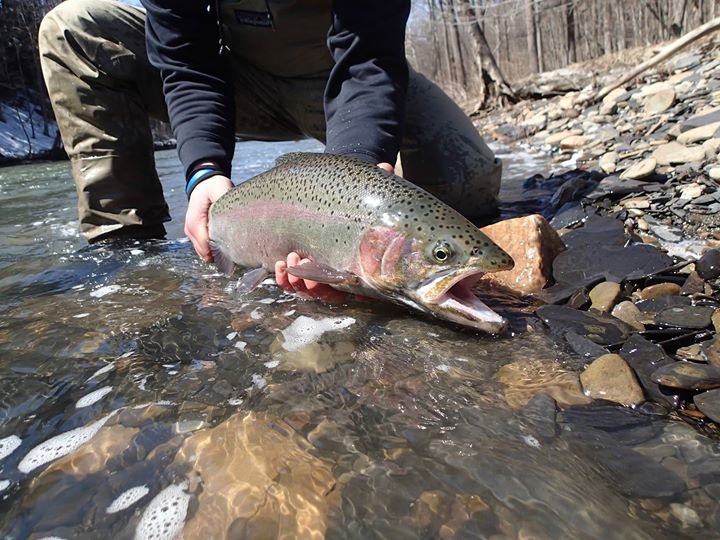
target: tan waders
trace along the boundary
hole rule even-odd
[[[159,73],[147,60],[144,33],[144,11],[113,0],[66,0],[46,15],[40,27],[39,42],[43,73],[76,183],[81,233],[91,242],[110,236],[157,237],[165,234],[162,223],[170,219],[155,167],[148,117],[168,120]],[[244,22],[241,16],[232,16],[240,4],[244,12],[254,0],[222,3],[224,39],[229,48],[236,93],[236,132],[241,138],[260,140],[293,140],[310,137],[325,141],[323,94],[332,60],[325,46],[330,1],[262,0],[258,5],[273,12],[273,28],[264,28]],[[463,112],[435,85],[411,69],[401,159],[404,177],[432,192],[473,220],[494,213],[502,167]]]

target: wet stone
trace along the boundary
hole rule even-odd
[[[700,277],[696,271],[692,271],[688,276],[685,282],[682,287],[680,294],[687,296],[691,296],[697,294],[702,294],[704,291],[704,280]]]
[[[708,390],[720,387],[720,368],[708,365],[681,361],[658,368],[653,374],[652,378],[655,382],[664,386],[686,390]]]
[[[716,335],[711,339],[703,342],[699,345],[702,358],[711,365],[720,368],[720,336]]]
[[[653,373],[660,367],[675,364],[674,360],[666,354],[662,348],[639,335],[635,334],[628,339],[619,352],[634,371],[648,398],[657,403],[675,408],[679,402],[677,396],[666,389],[659,387],[652,377]]]
[[[614,306],[621,294],[621,287],[619,283],[610,281],[606,281],[597,285],[590,291],[589,296],[591,303],[591,307],[602,312],[609,312]]]
[[[621,302],[614,307],[611,313],[613,316],[621,320],[627,324],[632,328],[639,331],[645,330],[645,326],[642,321],[643,317],[642,312],[637,308],[633,302],[627,301],[628,300]]]
[[[667,283],[658,283],[647,287],[641,290],[638,294],[639,298],[646,300],[653,299],[665,296],[675,296],[680,294],[681,286],[675,283],[665,282]]]
[[[553,275],[558,282],[573,283],[584,286],[603,277],[609,281],[621,282],[626,279],[638,279],[650,276],[672,266],[672,259],[655,247],[647,244],[636,244],[621,248],[608,247],[599,242],[590,249],[586,247],[570,248],[557,256],[553,264]]]
[[[600,345],[613,345],[623,343],[627,338],[631,329],[624,322],[606,314],[590,312],[583,312],[562,306],[548,305],[538,309],[536,313],[553,331],[559,334],[564,334],[566,330],[571,330],[579,335],[583,336]]]
[[[704,362],[701,349],[701,344],[694,343],[690,345],[685,347],[680,347],[675,353],[676,357],[681,360],[700,362]]]
[[[646,300],[638,300],[635,305],[638,309],[644,313],[657,313],[669,307],[682,306],[690,306],[692,302],[690,298],[683,296],[662,296]]]
[[[703,306],[673,306],[660,311],[655,317],[655,322],[659,324],[691,329],[701,329],[709,327],[712,323],[711,317],[714,311],[713,307]]]
[[[582,288],[571,295],[567,302],[566,306],[574,309],[585,310],[590,306],[591,300],[588,292],[586,288]]]
[[[715,332],[720,333],[720,309],[716,309],[711,318],[713,326]]]
[[[585,394],[594,399],[602,399],[628,406],[634,406],[644,401],[644,394],[632,370],[621,356],[614,354],[606,354],[593,361],[580,376]]]
[[[693,401],[700,411],[716,423],[720,423],[720,389],[710,391],[695,395]]]
[[[700,277],[706,280],[716,279],[716,278],[720,277],[720,250],[716,249],[710,249],[705,252],[696,263],[696,271]]]
[[[578,354],[583,365],[600,357],[608,353],[607,349],[597,344],[593,341],[583,336],[579,335],[575,332],[569,329],[564,335],[566,341],[573,351]]]

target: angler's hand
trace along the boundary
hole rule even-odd
[[[206,262],[214,262],[209,246],[209,235],[208,228],[210,207],[218,198],[231,189],[233,185],[229,178],[222,175],[217,175],[201,182],[191,193],[185,218],[184,232],[189,237],[198,256]]]
[[[293,252],[288,255],[287,261],[278,261],[275,265],[275,278],[278,285],[286,291],[297,293],[300,297],[320,299],[331,304],[342,303],[347,297],[347,293],[342,292],[335,289],[329,285],[311,280],[301,278],[291,275],[287,271],[288,267],[296,266],[311,261],[308,259],[302,259],[297,253]]]

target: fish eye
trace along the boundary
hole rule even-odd
[[[432,254],[435,260],[440,263],[444,263],[448,261],[452,255],[452,251],[450,247],[447,243],[443,242],[439,242],[432,250]]]

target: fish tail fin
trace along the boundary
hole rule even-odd
[[[235,274],[236,266],[232,260],[222,249],[222,248],[218,243],[211,239],[209,245],[215,264],[222,273],[228,277],[231,277]]]

